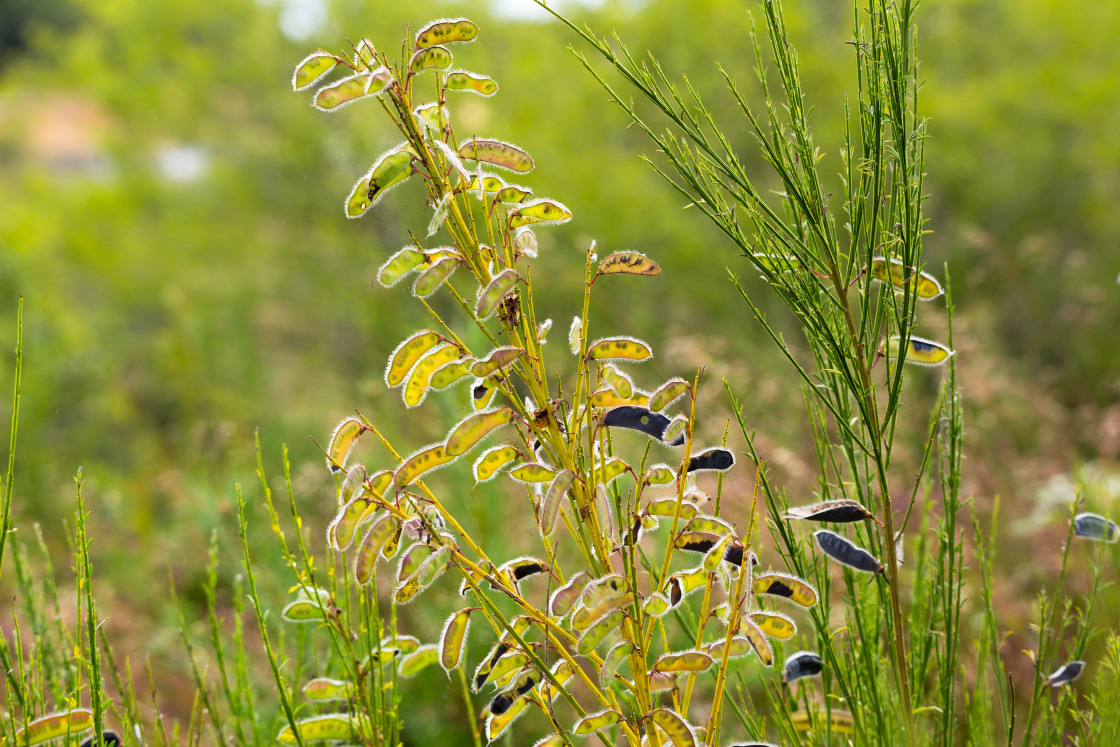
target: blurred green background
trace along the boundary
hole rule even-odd
[[[666,270],[658,280],[600,293],[594,312],[599,331],[635,334],[654,343],[659,359],[638,382],[648,385],[704,364],[733,382],[779,473],[792,490],[809,489],[808,441],[799,424],[800,396],[726,279],[726,268],[751,276],[744,262],[636,156],[651,149],[566,49],[573,36],[523,0],[473,1],[165,0],[0,0],[0,329],[11,350],[17,295],[26,297],[24,396],[17,473],[17,522],[38,521],[61,550],[77,466],[83,466],[95,529],[95,556],[113,626],[135,632],[128,645],[161,659],[170,679],[182,674],[163,589],[169,563],[192,599],[213,527],[230,537],[233,483],[254,484],[253,431],[258,428],[274,479],[281,442],[290,445],[297,496],[318,528],[333,505],[332,487],[308,434],[322,440],[340,417],[358,407],[406,445],[432,441],[457,417],[457,402],[438,398],[416,417],[380,381],[386,355],[425,318],[402,291],[370,288],[378,264],[428,223],[415,193],[402,187],[362,221],[345,221],[341,202],[357,176],[397,139],[369,104],[326,116],[290,90],[291,70],[313,48],[341,49],[349,35],[393,50],[406,25],[466,13],[483,28],[478,42],[455,51],[457,65],[495,76],[503,88],[491,101],[467,96],[451,104],[459,133],[503,137],[530,150],[539,167],[525,182],[571,207],[575,221],[542,234],[538,307],[564,330],[580,299],[581,254],[592,237],[606,250],[635,249],[651,254]],[[1005,626],[1023,636],[1038,585],[1054,571],[1049,562],[1017,563],[1029,542],[1053,542],[1062,506],[1082,480],[1092,507],[1106,513],[1120,493],[1120,45],[1120,3],[1071,5],[1045,0],[939,0],[920,9],[923,111],[929,118],[926,261],[938,275],[948,262],[957,309],[959,358],[968,411],[964,493],[986,512],[1000,495]],[[752,140],[714,68],[717,59],[748,89],[753,78],[748,1],[612,0],[561,6],[602,32],[617,29],[635,51],[653,50],[668,71],[686,71],[766,183]],[[853,91],[849,7],[833,0],[787,0],[826,170],[836,171],[844,95]],[[727,408],[712,385],[712,433],[720,433]],[[486,532],[485,508],[463,496]],[[943,332],[930,312],[929,336]]]

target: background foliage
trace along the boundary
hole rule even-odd
[[[61,547],[76,466],[84,466],[95,565],[111,626],[174,687],[186,674],[163,594],[169,563],[187,601],[196,601],[210,531],[229,533],[233,481],[253,482],[252,430],[259,427],[266,455],[289,443],[297,493],[316,528],[332,513],[333,492],[310,441],[357,404],[388,433],[424,443],[443,432],[442,423],[408,419],[380,382],[384,360],[417,310],[369,289],[376,267],[428,221],[405,186],[363,221],[343,221],[340,202],[354,179],[395,139],[354,107],[326,119],[290,95],[289,76],[308,45],[338,48],[345,30],[390,45],[404,24],[467,11],[483,28],[486,42],[470,50],[470,67],[496,76],[503,89],[492,102],[459,102],[456,122],[483,135],[495,130],[530,151],[543,167],[533,186],[563,199],[578,220],[542,235],[540,309],[575,307],[582,251],[592,236],[607,250],[636,249],[657,258],[666,275],[593,309],[599,320],[650,339],[663,354],[650,382],[702,361],[733,382],[781,480],[808,491],[810,442],[796,414],[802,406],[725,277],[725,267],[752,273],[636,156],[648,147],[565,50],[571,35],[556,24],[492,14],[467,2],[334,2],[323,25],[298,42],[300,4],[61,0],[48,4],[0,3],[0,28],[18,29],[0,43],[0,328],[13,329],[16,294],[27,297],[24,403],[17,487],[18,524],[41,521],[49,541]],[[1000,497],[997,598],[1010,639],[1002,649],[1010,670],[1027,673],[1035,593],[1056,571],[1064,528],[1059,518],[1075,481],[1084,481],[1089,508],[1107,514],[1120,493],[1120,349],[1117,345],[1120,247],[1120,151],[1119,6],[1106,3],[1072,9],[1043,0],[942,0],[921,9],[924,111],[930,116],[927,259],[949,263],[957,306],[957,347],[968,415],[964,490],[986,515]],[[752,76],[746,5],[736,0],[684,3],[620,0],[577,13],[600,29],[619,28],[635,50],[654,49],[667,70],[686,70],[711,106],[726,106],[724,123],[735,116],[712,59],[746,84]],[[827,164],[836,164],[843,95],[854,87],[847,49],[849,11],[824,0],[802,0],[787,7]],[[483,532],[500,530],[487,507],[498,491],[463,496]],[[748,165],[757,157],[744,122],[737,143]],[[433,725],[413,715],[406,732],[419,741]],[[1107,594],[1097,613],[1114,616],[1120,602]],[[714,386],[707,389],[715,413],[726,409]]]

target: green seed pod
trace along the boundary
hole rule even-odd
[[[345,681],[326,678],[317,678],[310,681],[304,686],[303,691],[307,698],[314,701],[347,700],[355,695],[356,689],[353,683]]]
[[[453,71],[447,75],[445,83],[445,90],[474,93],[484,97],[490,97],[499,91],[498,83],[491,78],[466,71]]]
[[[601,712],[588,716],[577,723],[573,729],[573,734],[579,736],[585,736],[618,723],[621,718],[620,714],[613,710],[606,710]]]
[[[661,385],[650,397],[649,409],[655,412],[659,412],[671,405],[682,396],[690,389],[689,383],[683,379],[679,378],[673,378]]]
[[[510,473],[510,477],[522,483],[535,484],[547,482],[551,482],[557,474],[554,470],[539,463],[527,463],[514,468]]]
[[[16,734],[15,740],[16,745],[35,745],[69,735],[73,736],[93,728],[94,722],[92,711],[82,708],[43,716],[32,721]]]
[[[482,453],[473,465],[473,473],[477,483],[485,482],[491,479],[502,469],[510,464],[520,455],[517,449],[510,444],[506,443],[489,449]]]
[[[556,618],[562,618],[570,611],[580,596],[587,581],[587,573],[580,571],[569,578],[567,582],[556,590],[550,598],[548,608],[549,613]]]
[[[398,345],[391,355],[384,376],[386,384],[389,388],[393,388],[403,383],[409,371],[421,357],[440,343],[441,339],[438,334],[430,330],[422,330],[407,338]]]
[[[452,64],[452,54],[444,47],[435,45],[415,51],[409,63],[410,73],[417,74],[428,69],[446,69]]]
[[[476,315],[479,320],[489,319],[497,309],[503,298],[515,288],[520,277],[514,269],[510,268],[505,270],[494,277],[489,284],[480,290],[476,304]]]
[[[466,608],[453,613],[444,624],[440,640],[440,663],[443,669],[448,672],[458,667],[462,660],[470,627],[470,614],[474,608]]]
[[[471,366],[471,374],[482,379],[510,366],[526,352],[522,349],[517,347],[500,347],[493,350],[485,359],[477,361]]]
[[[523,150],[512,144],[497,140],[487,139],[471,139],[462,143],[458,152],[461,158],[489,163],[495,166],[519,173],[527,173],[532,170],[534,166],[533,159]]]
[[[364,97],[380,95],[392,81],[391,72],[385,68],[380,68],[371,72],[361,72],[348,76],[317,90],[313,100],[313,107],[321,111],[330,112],[336,111]]]
[[[307,89],[332,70],[341,62],[339,58],[320,49],[302,60],[297,66],[294,72],[292,82],[294,91],[301,91]]]
[[[439,650],[435,644],[429,644],[419,648],[414,652],[402,658],[398,667],[398,674],[403,678],[409,679],[414,677],[424,669],[436,663],[439,659]]]
[[[427,394],[431,389],[431,382],[436,372],[445,366],[457,362],[460,352],[456,346],[449,344],[442,344],[424,354],[410,371],[402,391],[402,399],[406,407],[411,409],[422,404]]]
[[[459,422],[451,431],[447,437],[445,444],[445,453],[449,456],[456,457],[468,451],[495,429],[510,423],[513,417],[513,411],[507,407],[501,407],[491,410],[483,411],[471,414]]]
[[[445,455],[443,444],[433,444],[419,450],[406,459],[397,470],[394,476],[394,484],[398,487],[404,487],[410,484],[426,472],[443,466],[451,462],[456,458]]]
[[[609,687],[610,682],[621,665],[630,655],[635,649],[634,644],[629,641],[623,640],[615,644],[604,657],[603,665],[600,671],[599,679],[602,686]]]
[[[424,262],[424,253],[414,246],[406,246],[394,254],[378,269],[378,283],[386,288],[394,286],[406,275],[419,267]]]
[[[351,416],[343,419],[336,427],[332,433],[328,445],[327,467],[333,472],[341,471],[345,466],[350,454],[362,434],[366,429],[358,418]]]
[[[406,144],[402,143],[382,155],[361,178],[357,180],[344,205],[345,215],[349,218],[354,219],[360,217],[374,205],[393,187],[401,183],[415,173],[415,153]]]
[[[601,373],[603,379],[621,398],[627,399],[634,395],[634,388],[632,379],[626,374],[611,364],[607,363],[602,366]]]
[[[587,356],[588,360],[627,360],[636,362],[649,360],[653,356],[650,347],[642,341],[632,337],[616,337],[614,338],[605,338],[595,341],[588,350]]]
[[[565,223],[571,220],[572,215],[569,209],[559,202],[546,199],[539,199],[524,203],[519,207],[511,212],[509,216],[509,228],[514,229],[530,225],[547,224],[551,225]]]
[[[475,39],[478,33],[478,26],[464,17],[457,19],[433,21],[418,32],[416,39],[416,50],[438,45],[457,42],[469,42]]]
[[[574,473],[570,470],[565,469],[554,477],[546,494],[541,503],[540,514],[540,527],[543,536],[547,537],[554,531],[559,514],[562,500],[570,488],[574,480]]]
[[[434,391],[442,390],[461,380],[469,375],[469,366],[473,359],[461,359],[447,363],[437,369],[433,373],[429,382],[429,390]]]
[[[622,610],[613,610],[605,615],[590,626],[578,641],[577,648],[578,653],[584,656],[589,655],[608,635],[622,624],[625,616]]]
[[[652,617],[659,618],[669,611],[670,607],[668,599],[663,595],[659,593],[652,593],[646,600],[643,607],[643,611],[648,615]]]
[[[650,714],[651,719],[668,736],[674,747],[696,747],[696,739],[693,729],[684,718],[674,711],[665,707],[655,709]]]
[[[436,291],[451,275],[458,266],[458,261],[451,257],[445,257],[426,269],[421,271],[412,289],[413,295],[418,298],[426,298]]]
[[[288,604],[281,612],[281,617],[286,621],[299,623],[314,622],[321,622],[324,618],[324,610],[330,610],[332,606],[331,594],[325,589],[315,589],[305,590],[301,589],[299,596],[296,600]],[[318,600],[310,598],[316,596]]]
[[[290,725],[284,727],[278,734],[276,738],[281,744],[292,745],[302,742],[334,740],[350,740],[360,731],[358,718],[351,714],[338,713],[318,716],[301,720],[296,723],[299,735],[299,741]]]
[[[671,467],[663,463],[650,466],[646,471],[644,479],[648,481],[651,485],[665,485],[675,481],[675,474]]]

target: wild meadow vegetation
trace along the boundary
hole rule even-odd
[[[557,15],[602,107],[620,108],[631,133],[646,136],[654,180],[636,191],[599,197],[620,220],[663,204],[686,205],[684,216],[722,266],[674,293],[703,263],[688,252],[658,252],[563,230],[582,219],[549,174],[581,168],[578,137],[549,161],[503,132],[502,74],[475,66],[489,42],[486,24],[470,18],[443,19],[315,50],[297,63],[291,84],[328,123],[353,114],[360,130],[388,147],[361,162],[343,158],[352,186],[341,201],[345,218],[396,223],[404,244],[378,258],[373,289],[356,303],[343,287],[366,282],[342,267],[330,278],[349,317],[380,319],[372,341],[346,327],[329,330],[322,366],[347,369],[357,348],[372,347],[384,368],[339,417],[316,412],[311,467],[256,436],[254,454],[208,536],[194,542],[146,594],[187,672],[179,687],[164,689],[151,659],[110,626],[116,594],[93,560],[99,546],[113,543],[89,498],[88,476],[75,467],[62,548],[37,523],[18,523],[17,446],[25,378],[23,300],[18,301],[9,459],[4,479],[0,575],[13,600],[2,621],[2,744],[404,744],[425,743],[732,745],[1114,744],[1120,737],[1120,638],[1114,626],[1117,527],[1096,487],[1070,487],[1049,517],[1050,539],[1005,558],[1000,542],[1020,507],[968,493],[969,388],[988,385],[967,375],[958,276],[929,245],[930,122],[925,114],[918,3],[854,2],[844,20],[853,85],[846,99],[821,98],[803,82],[804,47],[779,0],[753,5],[744,40],[752,63],[737,69],[714,64],[683,74],[626,44]],[[719,333],[762,339],[782,413],[800,426],[767,420],[776,405],[694,343],[714,321],[703,312],[722,293],[738,316]],[[1005,578],[1022,562],[1040,565],[1028,631],[1007,617]],[[329,190],[314,183],[273,207],[297,212]],[[561,85],[541,64],[524,85]],[[528,121],[562,116],[543,97]],[[817,111],[842,125],[821,137]],[[791,433],[804,457],[791,469]],[[631,166],[598,162],[587,174]],[[652,303],[654,315],[620,313]],[[657,364],[672,344],[674,368]]]

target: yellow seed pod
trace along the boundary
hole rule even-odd
[[[508,367],[526,352],[522,349],[515,347],[501,347],[495,349],[485,359],[474,362],[471,366],[470,371],[476,377],[483,378]]]
[[[529,154],[515,145],[502,141],[490,139],[470,139],[462,143],[458,152],[460,157],[465,159],[484,162],[518,173],[527,173],[533,169],[534,165],[533,160]]]
[[[483,379],[475,379],[470,389],[471,403],[473,411],[480,411],[488,407],[493,398],[497,392],[499,382],[493,377]]]
[[[905,362],[923,366],[936,366],[942,364],[956,353],[940,343],[911,335],[908,342]],[[890,338],[880,345],[877,355],[886,357],[893,362],[899,360],[901,349],[901,339],[896,336]]]
[[[613,253],[601,261],[598,270],[598,275],[617,274],[632,274],[646,276],[660,275],[661,269],[657,263],[645,255],[637,252],[628,252]]]
[[[456,458],[447,456],[443,444],[434,444],[423,448],[407,458],[400,466],[394,475],[394,484],[398,487],[404,487],[410,484],[426,472],[443,466],[453,461]]]
[[[380,556],[386,559],[391,559],[396,553],[399,548],[400,540],[402,532],[402,527],[398,522],[394,531],[382,548]]]
[[[810,584],[789,574],[778,572],[771,572],[755,577],[752,581],[752,593],[770,595],[791,600],[798,605],[806,608],[814,606],[818,600],[817,592]]]
[[[561,224],[571,220],[572,215],[569,209],[561,203],[547,199],[539,199],[524,203],[519,207],[511,212],[509,218],[509,225],[512,230],[524,226],[542,224]]]
[[[445,81],[445,90],[450,91],[471,92],[486,97],[494,95],[499,89],[498,84],[491,78],[466,71],[455,71],[448,74]]]
[[[391,75],[387,69],[381,68],[372,72],[360,72],[343,78],[319,88],[315,93],[312,106],[321,111],[336,111],[368,95],[376,95],[382,92],[391,80]]]
[[[578,631],[584,630],[590,625],[611,610],[630,606],[634,599],[633,593],[625,593],[608,598],[600,602],[595,607],[588,607],[581,604],[573,612],[571,620],[571,628]]]
[[[552,734],[541,739],[534,743],[531,747],[561,747],[565,744],[564,739],[560,734]]]
[[[674,496],[651,499],[647,504],[644,512],[650,515],[670,518],[677,514],[677,501]],[[681,501],[679,511],[680,520],[687,522],[697,515],[699,509],[696,505],[686,501]]]
[[[762,664],[766,666],[771,666],[773,662],[773,653],[769,643],[759,628],[748,617],[741,618],[739,631],[745,636],[758,656]]]
[[[906,266],[901,260],[894,258],[877,257],[872,260],[870,276],[877,281],[890,283],[897,288],[905,288],[909,279],[911,289],[920,300],[931,300],[940,296],[943,291],[938,281],[930,274],[917,271],[913,268]]]
[[[717,517],[708,515],[697,515],[691,520],[687,526],[688,531],[702,532],[715,535],[721,537],[728,534],[734,534],[734,528],[727,522]]]
[[[351,416],[343,419],[336,427],[331,435],[328,446],[327,466],[333,473],[343,470],[350,454],[362,434],[366,429],[358,418]]]
[[[391,514],[385,513],[376,521],[370,527],[359,546],[354,567],[354,576],[357,583],[364,586],[369,583],[374,574],[376,561],[386,544],[400,528],[398,522]]]
[[[494,199],[499,202],[509,204],[518,204],[522,203],[532,195],[532,190],[526,187],[515,185],[507,185],[496,192]],[[533,249],[526,251],[524,247],[525,241],[517,242],[515,238],[515,249],[526,256],[537,256],[531,253]],[[517,246],[519,242],[522,246]]]
[[[508,407],[501,407],[472,414],[462,420],[450,431],[445,443],[445,454],[449,456],[458,456],[468,451],[493,430],[510,423],[513,417],[513,411]]]
[[[617,457],[611,457],[604,463],[596,464],[594,473],[596,478],[600,480],[602,484],[607,484],[625,473],[630,469],[630,465]]]
[[[341,551],[349,547],[356,533],[357,528],[368,515],[367,511],[372,505],[363,495],[350,500],[347,504],[340,508],[334,519],[329,525],[327,535],[327,543],[329,548]]]
[[[444,47],[437,45],[418,50],[414,53],[409,63],[410,73],[417,74],[428,69],[446,69],[452,62],[452,54]]]
[[[69,735],[73,736],[93,728],[94,724],[92,711],[82,708],[47,715],[34,720],[16,734],[16,745],[35,745]]]
[[[656,709],[649,714],[651,719],[668,736],[674,747],[696,747],[696,738],[692,728],[684,718],[674,711],[666,707]]]
[[[308,682],[303,689],[305,696],[310,700],[318,701],[341,700],[349,699],[356,691],[354,684],[346,681],[327,678],[315,678]]]
[[[433,391],[438,391],[446,388],[469,375],[469,367],[473,360],[458,360],[445,364],[439,368],[433,373],[429,382],[429,389]]]
[[[489,319],[497,309],[503,298],[515,288],[520,277],[515,269],[509,268],[496,275],[485,287],[480,289],[476,305],[476,317],[480,320]]]
[[[543,536],[548,537],[555,528],[557,519],[559,515],[563,497],[567,494],[574,480],[574,474],[571,470],[565,469],[554,477],[544,498],[541,503],[540,510],[540,528]]]
[[[831,709],[826,713],[821,711],[818,707],[811,710],[800,710],[790,713],[790,721],[795,731],[802,732],[817,730],[828,730],[841,735],[851,735],[855,734],[854,719],[850,712],[838,709]]]
[[[520,454],[516,448],[509,443],[505,443],[491,448],[483,452],[473,464],[473,473],[477,483],[485,482],[493,478],[498,472],[516,459]]]
[[[394,594],[393,603],[397,605],[404,605],[409,603],[421,590],[421,585],[419,580],[418,571],[396,587]]]
[[[423,355],[410,371],[402,391],[402,398],[407,408],[412,408],[421,404],[431,387],[431,381],[435,372],[444,366],[456,362],[460,351],[455,345],[445,344],[437,347]]]
[[[669,611],[670,607],[668,600],[665,596],[659,593],[652,593],[646,600],[643,607],[644,614],[657,618],[662,616]]]
[[[416,38],[416,49],[456,42],[470,42],[478,35],[478,26],[469,20],[464,18],[434,21],[419,31]]]
[[[535,484],[551,482],[557,474],[554,470],[539,463],[526,463],[511,470],[510,475],[513,479],[523,483]]]
[[[593,407],[600,408],[612,408],[627,405],[642,407],[648,405],[648,394],[639,390],[635,390],[629,398],[624,398],[618,395],[614,389],[608,388],[594,392],[591,396],[591,403]]]
[[[362,216],[392,188],[406,180],[416,172],[415,166],[416,156],[414,151],[405,144],[401,144],[382,155],[354,185],[344,205],[344,210],[347,218],[354,219]],[[381,283],[386,287],[395,283],[401,276],[418,265],[414,265],[402,271],[392,283]],[[407,261],[402,257],[399,265],[403,266]],[[391,278],[393,274],[390,270],[386,277]]]
[[[664,463],[661,463],[650,466],[646,471],[645,478],[651,485],[664,485],[674,482],[676,478],[675,473],[671,467]]]
[[[625,616],[622,611],[616,609],[606,614],[589,627],[579,640],[577,646],[578,653],[584,656],[589,655],[608,635],[622,624]]]
[[[449,672],[460,665],[469,631],[470,625],[470,614],[474,608],[466,608],[453,613],[446,621],[441,634],[439,646],[440,650],[440,664],[445,671]]]
[[[649,360],[652,356],[652,352],[648,344],[635,338],[627,337],[616,337],[597,340],[588,348],[587,359],[592,360],[626,360],[637,362]]]
[[[634,391],[633,381],[628,375],[613,365],[608,363],[602,365],[601,374],[603,379],[616,393],[621,399],[628,399],[633,395]]]
[[[424,254],[415,246],[406,246],[391,256],[379,269],[377,278],[380,285],[387,288],[394,286],[406,275],[421,266],[424,260]]]
[[[722,561],[728,549],[732,543],[736,539],[734,535],[727,535],[720,539],[713,548],[706,553],[702,566],[707,571],[714,571]]]
[[[549,599],[548,610],[552,616],[560,618],[567,614],[572,608],[580,596],[587,581],[587,573],[580,571],[570,577],[568,581],[557,589]]]
[[[382,500],[392,484],[393,473],[388,470],[380,470],[366,478],[366,490]]]
[[[579,736],[585,736],[596,732],[604,728],[617,724],[622,717],[617,711],[611,710],[606,710],[588,716],[579,721],[573,729],[573,734]]]
[[[663,410],[672,404],[687,392],[690,387],[689,383],[683,379],[679,378],[673,378],[663,384],[649,396],[649,410],[656,412]]]
[[[701,567],[698,568],[681,571],[671,575],[670,580],[676,579],[680,586],[682,595],[686,596],[690,593],[704,586],[707,581],[708,573]]]
[[[603,659],[603,664],[599,674],[600,683],[605,687],[609,686],[610,681],[614,676],[620,666],[629,656],[635,649],[634,644],[629,641],[623,640],[613,645]]]
[[[499,737],[524,711],[527,705],[530,701],[523,697],[518,699],[502,714],[488,716],[484,726],[484,731],[486,739],[491,742]]]
[[[586,585],[580,600],[586,607],[595,607],[607,599],[625,593],[629,588],[626,578],[618,574],[610,574],[599,579],[593,580]]]
[[[433,644],[420,646],[416,651],[403,657],[398,666],[398,675],[404,678],[413,678],[424,669],[439,661],[439,648]]]
[[[334,68],[340,62],[339,58],[320,49],[302,60],[297,66],[293,75],[292,84],[295,91],[305,90],[319,80]]]
[[[487,682],[499,689],[510,683],[513,679],[528,662],[528,656],[518,650],[501,657],[492,667]]]
[[[298,741],[290,725],[284,727],[277,735],[277,740],[282,744],[293,745],[301,742],[332,740],[350,740],[358,730],[358,724],[351,714],[338,713],[318,716],[302,720],[296,723],[300,737]]]
[[[735,658],[747,655],[754,650],[747,638],[740,636],[732,637],[728,658]],[[712,643],[706,648],[706,652],[716,661],[722,661],[726,642],[723,638]]]
[[[750,619],[762,633],[770,637],[785,640],[790,638],[797,633],[797,626],[791,618],[781,613],[768,611],[764,612],[750,613]]]
[[[653,667],[652,671],[657,672],[677,673],[686,672],[703,672],[712,666],[713,660],[709,654],[698,650],[686,651],[666,654],[658,658]]]
[[[389,388],[393,388],[404,382],[408,373],[420,358],[434,348],[440,341],[439,335],[431,330],[423,330],[414,334],[400,343],[391,355],[384,376],[386,384]]]

